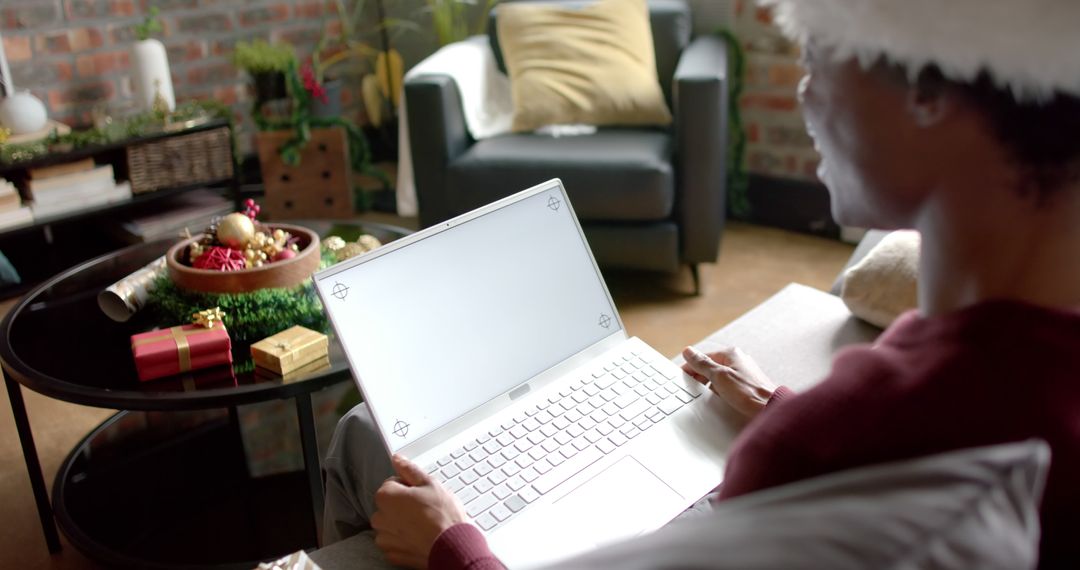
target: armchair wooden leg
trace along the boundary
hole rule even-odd
[[[701,296],[701,279],[700,275],[699,264],[692,263],[689,265],[691,272],[692,277],[694,285],[694,296]]]

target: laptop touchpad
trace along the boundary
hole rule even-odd
[[[615,541],[632,537],[655,528],[665,513],[669,513],[673,502],[679,502],[683,499],[630,455],[623,458],[556,502],[553,506],[559,513],[558,519],[568,522],[582,520],[581,513],[605,513],[606,523],[603,528],[581,528],[580,532],[602,546]],[[648,497],[647,502],[639,499],[643,497]]]

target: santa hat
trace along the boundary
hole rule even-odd
[[[1080,96],[1080,0],[758,0],[761,5],[773,7],[773,19],[789,37],[803,43],[810,39],[817,45],[829,47],[836,60],[856,58],[866,67],[883,58],[905,66],[913,75],[928,64],[936,65],[947,78],[959,82],[970,82],[985,71],[999,87],[1010,90],[1018,101],[1040,103],[1050,101],[1057,93]]]

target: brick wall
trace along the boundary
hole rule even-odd
[[[747,135],[746,166],[751,173],[817,182],[815,173],[819,158],[806,131],[796,94],[797,85],[802,76],[802,71],[798,63],[798,48],[785,39],[771,21],[769,12],[756,6],[749,0],[739,0],[736,5],[735,31],[746,51],[746,74],[743,94],[740,105]]]
[[[149,0],[0,0],[0,27],[17,88],[31,90],[47,104],[51,117],[70,124],[87,124],[96,105],[118,112],[131,104],[128,51],[134,39],[132,27],[141,20]],[[246,78],[231,65],[230,56],[236,41],[260,38],[294,43],[300,56],[307,55],[324,30],[338,27],[335,15],[327,13],[325,0],[152,0],[160,8],[165,30],[160,37],[168,51],[177,99],[214,99],[233,105],[241,125],[250,131],[248,115],[249,96]],[[754,173],[813,181],[818,158],[806,133],[794,93],[801,73],[797,63],[797,51],[771,23],[767,12],[756,7],[751,0],[691,0],[697,15],[703,16],[696,31],[729,25],[727,3],[734,2],[734,29],[746,49],[747,76],[741,106],[748,137],[747,168]],[[412,33],[397,37],[395,43],[409,66],[436,49],[430,34]],[[386,0],[391,17],[415,19],[423,6],[423,0]],[[349,81],[342,95],[354,118],[360,120],[355,81]]]
[[[0,27],[3,31],[3,42],[17,89],[29,89],[46,103],[51,118],[73,125],[90,124],[94,107],[102,107],[115,114],[132,107],[133,89],[129,75],[129,48],[135,40],[133,26],[141,21],[149,0],[3,0],[0,4]],[[159,9],[165,32],[157,36],[167,48],[177,100],[214,99],[233,106],[238,119],[248,122],[249,96],[247,78],[232,65],[230,56],[237,41],[259,38],[294,43],[300,56],[307,56],[325,29],[335,30],[340,25],[334,15],[325,13],[326,0],[151,0]],[[346,89],[345,100],[355,101],[354,91]]]

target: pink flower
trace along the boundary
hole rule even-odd
[[[324,104],[328,103],[328,99],[325,88],[319,84],[315,77],[314,71],[310,63],[304,63],[300,71],[304,89],[309,92],[312,97],[317,99]]]

